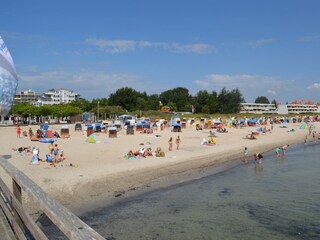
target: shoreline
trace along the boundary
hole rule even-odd
[[[147,192],[194,180],[226,170],[241,163],[243,149],[246,145],[250,151],[249,160],[251,161],[254,152],[269,152],[285,144],[292,146],[302,143],[307,132],[303,130],[298,130],[300,124],[291,124],[288,129],[277,128],[274,132],[264,136],[259,136],[258,140],[245,140],[244,137],[251,128],[247,127],[243,129],[229,129],[229,134],[221,134],[216,138],[217,146],[209,147],[200,145],[201,139],[208,136],[209,129],[199,131],[189,128],[180,133],[172,133],[169,129],[159,132],[163,137],[155,138],[149,135],[139,134],[127,136],[122,133],[115,139],[109,139],[103,134],[99,134],[100,144],[85,143],[86,138],[81,133],[71,132],[71,139],[58,139],[58,144],[63,147],[67,157],[66,164],[53,168],[44,163],[37,166],[30,165],[27,156],[19,156],[7,150],[17,146],[31,144],[28,138],[17,139],[15,135],[15,128],[0,128],[0,140],[4,146],[0,151],[1,155],[12,154],[11,163],[21,170],[54,198],[78,215],[103,207],[110,206],[119,201],[123,201],[127,198]],[[128,149],[141,147],[140,142],[151,142],[155,149],[158,145],[167,153],[165,158],[150,157],[132,160],[124,159],[123,155]],[[167,139],[171,136],[181,135],[182,141],[181,150],[167,151]],[[46,153],[48,145],[35,143],[42,153]],[[77,163],[79,167],[65,167],[70,163]],[[297,130],[293,133],[288,133],[287,130],[293,128]]]
[[[111,207],[119,202],[125,201],[136,196],[145,194],[151,192],[176,186],[197,180],[203,178],[221,173],[243,164],[242,157],[239,157],[239,154],[232,154],[221,161],[222,156],[203,156],[201,159],[191,160],[190,161],[176,164],[174,170],[168,170],[174,166],[164,166],[161,170],[157,169],[157,176],[153,173],[149,173],[150,178],[144,179],[148,176],[143,175],[143,180],[139,179],[140,185],[132,186],[128,186],[128,189],[124,190],[118,190],[112,193],[100,193],[98,198],[94,202],[88,201],[90,202],[85,201],[78,205],[68,206],[79,216],[84,215],[92,211],[99,210],[97,209]],[[271,155],[272,153],[278,145],[273,144],[264,148],[260,152],[267,155]],[[289,143],[291,147],[302,147],[304,143],[301,141],[293,141]],[[130,181],[131,177],[137,181],[136,177],[141,175],[139,170],[135,174],[133,171],[132,176],[125,178]],[[100,184],[98,182],[104,182],[104,179],[100,179],[88,184],[89,189],[92,185]],[[248,165],[253,163],[253,157],[251,156],[248,161]],[[214,161],[210,160],[213,157]],[[164,171],[167,174],[163,174]]]

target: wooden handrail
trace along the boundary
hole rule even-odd
[[[42,189],[28,177],[11,164],[9,161],[0,156],[0,165],[9,175],[13,181],[13,189],[16,187],[21,189],[33,198],[33,200],[37,202],[39,207],[56,226],[70,239],[88,240],[89,239],[103,240],[104,238],[81,220],[74,214],[65,207],[52,198]],[[20,193],[12,194],[6,189],[1,189],[8,199],[13,199],[11,207],[17,212],[24,223],[33,234],[36,239],[45,239],[43,233],[39,233],[35,223],[31,223],[31,218],[23,209],[19,204],[19,197],[21,200],[21,196],[14,196]],[[3,181],[0,181],[0,186],[3,186]]]

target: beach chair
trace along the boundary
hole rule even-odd
[[[129,135],[134,135],[134,126],[132,125],[127,125],[126,134]]]
[[[111,138],[116,138],[117,136],[117,131],[118,133],[117,128],[118,127],[109,127],[108,130],[108,137]]]
[[[179,124],[175,124],[173,127],[172,132],[181,132],[181,125]]]
[[[63,125],[61,126],[60,137],[63,138],[69,138],[70,136],[69,131],[69,127],[67,125]]]

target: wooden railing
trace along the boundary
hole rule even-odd
[[[65,235],[69,239],[89,240],[94,239],[99,240],[105,239],[66,208],[52,198],[28,177],[16,168],[7,160],[0,156],[0,165],[8,174],[12,180],[12,193],[0,175],[0,205],[14,233],[18,239],[26,239],[26,230],[27,228],[35,239],[44,240],[48,238],[35,221],[31,217],[24,208],[22,204],[22,190],[33,198],[43,212]]]

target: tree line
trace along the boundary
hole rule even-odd
[[[58,117],[72,116],[80,114],[83,112],[92,112],[97,113],[102,116],[119,115],[129,113],[133,113],[149,111],[159,112],[163,106],[169,107],[172,112],[192,112],[196,113],[211,114],[218,113],[222,114],[235,113],[239,113],[240,109],[240,103],[244,102],[243,96],[238,88],[229,90],[222,88],[220,92],[203,90],[198,91],[193,97],[190,93],[188,89],[183,87],[179,87],[167,90],[159,94],[151,94],[149,95],[145,92],[141,92],[129,87],[123,87],[110,94],[109,98],[98,98],[91,101],[81,98],[71,103],[58,105],[37,107],[26,104],[13,105],[12,113],[21,115],[27,117],[31,115],[36,116],[48,116],[50,115]],[[265,97],[259,97],[255,100],[264,104],[269,101]]]

